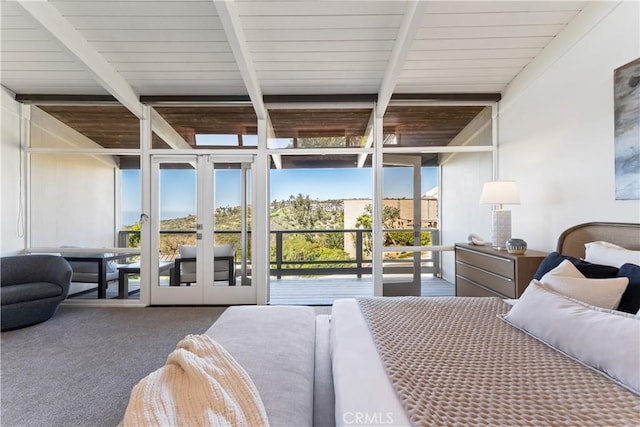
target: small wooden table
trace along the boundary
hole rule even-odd
[[[129,295],[128,288],[128,279],[130,274],[140,274],[140,262],[123,265],[118,267],[119,274],[118,285],[118,294],[117,298],[122,299],[127,299]],[[172,269],[174,265],[174,261],[160,261],[159,266],[159,273]]]

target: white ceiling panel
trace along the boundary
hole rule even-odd
[[[0,37],[0,71],[1,83],[15,93],[28,94],[44,93],[55,94],[80,94],[87,93],[104,95],[108,92],[64,49],[58,43],[15,3],[3,2],[1,6]]]
[[[418,79],[422,78],[429,79],[433,77],[438,77],[442,78],[451,77],[470,77],[493,76],[512,76],[521,69],[518,67],[506,67],[484,68],[468,67],[470,68],[454,68],[423,70],[403,70],[399,78],[400,80],[409,79]]]
[[[403,69],[407,72],[412,71],[423,72],[421,71],[438,70],[472,69],[503,68],[515,68],[518,72],[530,61],[531,57],[524,57],[522,58],[499,58],[477,59],[437,60],[407,61]]]
[[[587,2],[507,1],[473,1],[469,2],[433,2],[427,8],[420,28],[415,37],[409,54],[394,88],[399,93],[412,92],[419,88],[418,92],[433,91],[439,93],[448,91],[477,93],[498,88],[499,92],[550,43],[581,10]]]
[[[232,52],[225,53],[207,52],[186,52],[172,53],[168,55],[164,52],[139,52],[135,51],[117,52],[112,52],[106,51],[101,53],[109,62],[115,66],[121,63],[155,63],[159,64],[169,62],[181,64],[185,67],[189,67],[188,63],[197,62],[221,62],[235,64]],[[238,69],[236,64],[235,69]]]
[[[134,0],[128,1],[109,1],[93,0],[89,1],[81,0],[72,1],[56,0],[52,0],[52,2],[62,15],[72,20],[74,16],[116,17],[116,18],[127,17],[147,17],[151,16],[160,17],[205,16],[215,16],[216,14],[211,0],[191,1],[173,0],[175,1],[138,1]]]
[[[459,26],[453,27],[423,27],[418,33],[415,40],[434,39],[463,39],[486,38],[539,37],[554,37],[564,26],[564,24],[552,24],[550,25],[519,25],[463,27]]]
[[[268,95],[379,93],[382,85],[392,84],[396,93],[464,93],[499,92],[566,27],[589,2],[581,1],[423,1],[420,8],[413,9],[414,3],[400,0],[319,1],[315,0],[280,1],[238,0],[221,4],[216,0],[137,0],[123,1],[95,0],[50,0],[52,4],[76,32],[140,95]],[[3,2],[1,34],[2,84],[17,93],[84,94],[102,94],[106,91],[80,61],[66,51],[57,40],[15,2]],[[413,10],[418,10],[410,40],[402,41]],[[402,52],[399,68],[390,62]],[[233,16],[218,15],[221,6]]]
[[[492,12],[499,13],[513,12],[560,11],[572,11],[581,10],[589,2],[585,1],[570,0],[568,1],[543,1],[539,0],[521,1],[473,1],[435,1],[430,3],[428,13],[433,14],[460,13],[462,10],[465,13],[488,13]]]
[[[233,87],[239,95],[246,94],[237,65],[213,2],[214,1],[92,1],[88,2],[72,1],[54,1],[57,8],[87,41],[119,72],[140,95],[158,95],[161,90],[169,91],[169,87],[176,87],[190,94],[215,95],[223,88]],[[208,67],[202,64],[214,64]]]
[[[210,13],[206,15],[186,16],[180,16],[178,20],[176,16],[120,16],[116,19],[105,19],[105,15],[78,15],[66,16],[69,21],[79,30],[126,30],[130,29],[151,30],[162,28],[166,30],[182,30],[186,29],[195,30],[222,30],[220,23],[216,20],[211,18],[216,15]]]
[[[401,14],[404,6],[402,1],[393,0],[389,1],[366,1],[362,0],[354,1],[337,0],[329,1],[287,1],[265,0],[261,1],[247,0],[237,0],[236,2],[241,16],[333,16],[339,17],[343,16],[394,15]]]
[[[567,11],[529,12],[507,12],[485,13],[449,13],[445,14],[427,13],[423,24],[424,27],[441,27],[496,26],[531,25],[542,25],[565,24],[575,17],[579,10],[571,10]]]
[[[239,1],[238,8],[242,25],[256,72],[265,94],[356,93],[376,93],[380,89],[403,18],[406,2],[370,1],[351,2],[345,1],[316,2],[312,1],[288,2],[265,2]]]

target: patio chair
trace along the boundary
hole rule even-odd
[[[184,245],[178,245],[180,257],[175,259],[175,265],[171,282],[171,286],[180,286],[183,282],[188,286],[196,282],[196,246]],[[230,286],[235,286],[235,251],[232,244],[218,245],[214,246],[214,281],[228,281]]]

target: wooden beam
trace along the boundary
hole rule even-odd
[[[378,117],[382,118],[392,96],[398,78],[401,72],[409,52],[414,39],[420,27],[424,14],[429,2],[428,1],[412,0],[407,5],[401,26],[388,62],[388,67],[386,71],[378,93],[377,110]]]
[[[47,94],[16,94],[15,101],[27,104],[49,105],[60,104],[70,105],[90,103],[96,104],[116,104],[120,102],[112,95],[69,95]]]
[[[26,1],[20,0],[16,2],[40,24],[42,28],[61,44],[68,53],[83,65],[98,83],[139,119],[143,119],[143,105],[139,100],[136,92],[122,76],[60,13],[49,1]],[[167,144],[174,148],[191,148],[175,130],[171,131],[171,126],[156,112],[153,122],[153,131],[164,139]]]
[[[153,132],[166,142],[171,147],[177,149],[185,149],[192,148],[172,126],[153,108],[150,108],[151,112],[151,123]]]
[[[263,99],[265,103],[344,103],[371,102],[375,102],[377,98],[377,94],[321,94],[319,95],[264,95]]]
[[[501,93],[396,93],[392,95],[391,100],[398,101],[420,100],[429,101],[468,101],[491,102],[496,102],[501,100]]]
[[[267,118],[266,110],[260,85],[255,68],[253,64],[249,49],[236,6],[233,0],[213,0],[215,6],[235,59],[251,100],[255,109],[258,120],[263,120]]]
[[[248,103],[252,101],[248,95],[189,95],[185,96],[177,95],[150,95],[146,96],[140,96],[140,101],[146,104],[177,104],[194,105],[201,104],[224,103]]]

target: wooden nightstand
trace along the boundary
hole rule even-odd
[[[506,250],[496,250],[489,246],[478,246],[460,243],[455,245],[456,275],[455,285],[456,289],[456,296],[472,296],[476,297],[493,296],[504,298],[518,298],[531,281],[539,265],[547,255],[547,253],[528,249],[524,255],[509,254]]]

